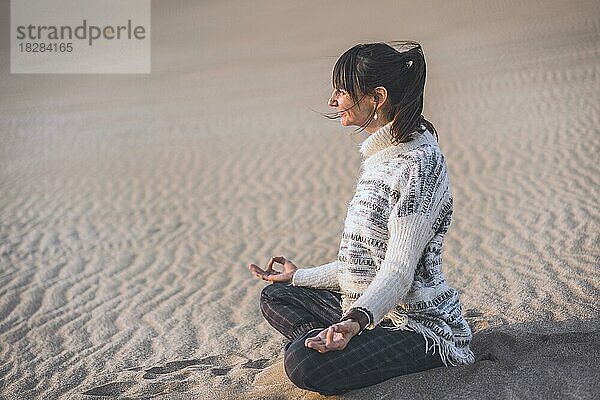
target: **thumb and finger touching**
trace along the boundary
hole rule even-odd
[[[348,334],[349,331],[344,324],[335,324],[325,329],[315,336],[307,338],[305,341],[305,346],[323,353],[330,351],[344,350],[351,338]]]
[[[259,267],[253,264],[250,264],[254,266],[250,268],[253,269],[254,275],[264,280],[275,282],[285,282],[290,280],[293,273],[297,268],[293,263],[282,256],[274,256],[269,259],[267,266],[265,270],[263,270]],[[280,264],[284,267],[282,271],[278,271],[273,269],[274,263]]]
[[[273,257],[271,257],[267,265],[266,272],[272,272],[273,270],[273,264],[275,260],[275,258]]]

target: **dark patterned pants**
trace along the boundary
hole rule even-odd
[[[354,336],[344,350],[322,353],[304,346],[305,339],[316,335],[322,330],[339,321],[341,317],[341,295],[328,290],[293,286],[289,283],[272,283],[265,287],[261,294],[260,307],[263,315],[267,321],[290,341],[285,347],[284,366],[289,379],[298,387],[325,395],[341,394],[350,390],[372,385],[394,377],[438,367],[443,365],[439,355],[425,354],[425,342],[421,334],[410,331],[401,330],[393,331],[377,326],[372,330],[366,330],[360,335]]]

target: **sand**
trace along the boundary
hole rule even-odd
[[[453,221],[444,246],[444,271],[459,293],[474,334],[473,347],[478,362],[465,368],[439,369],[392,379],[333,399],[596,398],[600,392],[599,292],[600,195],[600,2],[582,1],[330,2],[154,2],[152,10],[152,73],[148,75],[10,75],[8,53],[9,1],[1,1],[0,114],[0,398],[11,399],[155,398],[160,399],[317,399],[326,397],[296,388],[285,376],[281,360],[284,338],[264,320],[257,305],[264,282],[251,277],[247,263],[265,264],[271,255],[285,255],[303,268],[335,260],[348,201],[352,196],[360,163],[357,147],[365,137],[324,118],[333,64],[341,52],[359,42],[411,39],[422,43],[429,64],[424,115],[436,125],[449,168],[455,203]]]

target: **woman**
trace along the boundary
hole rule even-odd
[[[355,195],[349,205],[337,260],[314,268],[298,269],[294,263],[283,257],[272,257],[264,270],[255,264],[248,265],[253,275],[273,283],[262,290],[260,305],[264,318],[290,341],[285,347],[284,365],[288,377],[299,387],[329,395],[371,385],[393,377],[442,366],[474,363],[474,356],[470,349],[471,331],[463,316],[457,292],[447,284],[441,269],[442,243],[451,221],[452,198],[445,159],[437,143],[437,131],[422,115],[426,66],[421,46],[415,42],[399,42],[395,48],[383,43],[360,44],[349,49],[338,59],[333,70],[333,93],[329,101],[344,126],[357,126],[370,134],[360,147],[363,160]],[[282,272],[273,269],[275,262],[283,266]]]

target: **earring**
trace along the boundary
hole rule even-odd
[[[377,120],[378,118],[377,111],[378,97],[376,96],[374,96],[374,107],[375,111],[373,116],[373,120]]]

